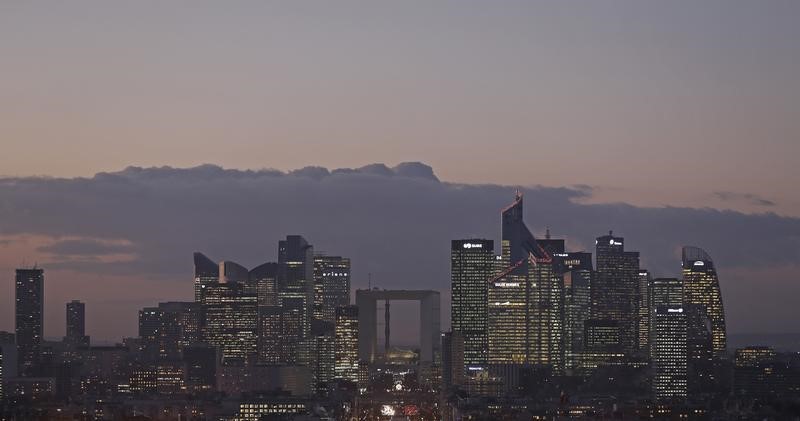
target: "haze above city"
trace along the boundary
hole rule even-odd
[[[154,302],[191,298],[191,252],[198,251],[251,266],[274,258],[279,237],[300,233],[318,248],[353,258],[353,288],[365,288],[369,272],[379,287],[448,289],[448,240],[473,236],[497,238],[499,213],[519,186],[525,190],[527,223],[538,236],[548,227],[574,250],[592,251],[595,237],[613,230],[655,275],[677,276],[681,245],[703,246],[717,261],[730,332],[795,332],[800,254],[800,208],[798,158],[800,154],[800,34],[798,1],[682,1],[647,5],[637,2],[570,3],[508,2],[504,6],[467,2],[374,4],[365,2],[259,4],[255,3],[0,3],[0,146],[0,308],[0,329],[13,330],[13,269],[36,262],[46,270],[46,337],[63,335],[63,304],[73,298],[87,301],[87,333],[102,341],[135,334],[137,310]],[[363,169],[335,173],[313,167]]]

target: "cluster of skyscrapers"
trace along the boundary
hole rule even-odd
[[[494,241],[486,239],[452,240],[451,247],[452,332],[463,338],[463,361],[467,374],[486,371],[503,382],[505,388],[513,388],[513,371],[523,367],[546,368],[556,375],[588,375],[599,367],[609,365],[639,367],[649,365],[653,368],[652,388],[656,399],[685,398],[693,382],[701,384],[713,376],[714,361],[725,356],[726,334],[724,313],[719,284],[713,261],[707,253],[697,247],[684,247],[683,252],[683,278],[652,278],[650,272],[640,267],[639,253],[625,249],[624,239],[610,233],[597,238],[594,262],[591,253],[566,251],[564,239],[552,239],[548,231],[544,238],[535,238],[523,221],[523,197],[518,192],[513,202],[501,211],[502,231],[499,256],[495,254]]]
[[[0,336],[0,399],[3,395],[2,384],[12,386],[9,395],[62,397],[85,395],[109,397],[118,394],[224,393],[234,395],[256,391],[283,390],[299,395],[311,395],[324,391],[337,380],[356,382],[358,374],[358,310],[350,302],[351,263],[349,258],[315,253],[312,246],[300,235],[290,235],[279,242],[277,261],[262,264],[250,270],[232,261],[215,262],[201,253],[194,253],[194,301],[160,303],[156,306],[140,309],[138,317],[138,337],[125,339],[117,346],[91,346],[85,331],[85,304],[76,300],[66,304],[66,336],[61,343],[43,340],[44,270],[39,268],[16,270],[15,333]]]
[[[611,233],[597,237],[594,252],[567,250],[565,239],[535,237],[523,221],[523,196],[518,192],[512,203],[501,211],[501,241],[477,238],[454,240],[450,243],[451,291],[451,331],[441,332],[439,291],[368,289],[355,291],[355,305],[351,305],[351,259],[319,253],[300,235],[289,235],[278,243],[278,259],[249,269],[232,261],[216,262],[201,253],[194,253],[193,300],[164,302],[138,311],[138,336],[112,346],[91,345],[85,330],[85,305],[79,301],[66,302],[66,334],[62,341],[43,340],[44,270],[35,267],[15,271],[15,333],[0,332],[0,417],[47,403],[52,406],[45,418],[57,413],[84,416],[90,407],[96,408],[90,419],[113,419],[139,413],[143,398],[151,407],[152,419],[258,419],[263,415],[316,414],[316,419],[378,419],[401,414],[413,419],[449,419],[569,416],[622,416],[620,391],[625,397],[629,413],[638,415],[692,417],[716,411],[723,416],[742,412],[708,404],[718,397],[747,399],[800,398],[800,361],[782,361],[770,347],[754,346],[737,350],[733,360],[728,353],[725,316],[715,264],[710,255],[698,247],[683,247],[680,278],[655,277],[641,265],[639,252],[626,250],[624,239]],[[391,346],[390,304],[394,300],[419,301],[419,347],[411,350]],[[570,393],[584,394],[581,400],[570,400]],[[702,404],[683,407],[690,398]]]

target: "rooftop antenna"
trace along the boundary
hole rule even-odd
[[[368,274],[368,290],[370,290],[372,289],[371,284],[371,280],[372,276],[371,272],[369,273]]]
[[[551,240],[551,236],[549,227],[546,227],[546,229],[545,238],[549,240],[550,238]]]

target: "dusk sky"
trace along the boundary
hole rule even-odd
[[[321,250],[353,256],[354,287],[364,287],[367,272],[381,273],[387,287],[448,287],[448,240],[474,234],[496,239],[499,234],[499,209],[511,200],[515,186],[526,187],[528,225],[539,235],[548,226],[576,249],[593,250],[593,238],[614,228],[660,276],[677,276],[677,252],[683,243],[701,246],[717,259],[731,332],[794,332],[799,311],[786,298],[800,295],[800,168],[800,1],[712,1],[302,2],[156,2],[30,2],[13,0],[0,3],[0,311],[0,329],[13,330],[13,268],[36,261],[45,267],[47,287],[46,337],[63,335],[63,302],[75,298],[87,300],[88,333],[103,339],[135,334],[136,309],[159,301],[191,298],[191,253],[196,250],[251,266],[274,258],[278,239],[286,234],[301,233]],[[320,169],[284,174],[305,167],[356,168],[378,162],[388,166],[331,175]],[[192,170],[123,169],[129,166],[187,168]],[[409,160],[420,164],[390,169]]]

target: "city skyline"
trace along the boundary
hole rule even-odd
[[[380,165],[332,171],[310,168],[288,174],[273,172],[249,172],[208,166],[186,169],[132,169],[85,179],[15,179],[0,184],[7,206],[0,224],[4,232],[0,246],[0,268],[9,273],[24,260],[46,266],[54,281],[45,311],[46,336],[61,337],[63,311],[52,303],[80,298],[72,295],[76,289],[86,290],[87,311],[107,320],[120,307],[134,310],[156,300],[187,300],[192,294],[181,281],[192,275],[185,263],[187,250],[205,250],[219,258],[233,258],[253,267],[277,251],[269,244],[255,244],[247,233],[255,226],[266,236],[285,235],[284,226],[304,226],[308,238],[316,238],[319,250],[343,250],[356,261],[353,271],[353,288],[366,287],[371,273],[374,285],[390,287],[418,286],[432,282],[442,291],[447,290],[448,271],[441,258],[448,248],[440,246],[453,238],[474,236],[491,239],[496,233],[493,200],[500,202],[514,187],[457,184],[440,181],[432,168],[415,162],[391,168]],[[685,208],[643,208],[623,204],[601,205],[583,203],[583,198],[593,193],[580,187],[566,188],[531,187],[524,189],[533,204],[528,211],[538,222],[532,229],[542,238],[546,227],[567,240],[569,250],[593,251],[594,237],[611,229],[627,238],[634,248],[643,253],[647,268],[661,276],[680,276],[681,246],[703,244],[724,268],[725,301],[730,304],[728,325],[731,333],[796,333],[790,321],[794,316],[794,307],[767,304],[784,301],[796,287],[798,251],[795,234],[800,231],[800,220],[768,214],[749,214]],[[135,318],[123,315],[119,326],[109,327],[89,321],[86,332],[98,340],[116,341],[120,326],[129,334],[135,333]],[[256,199],[250,210],[236,210],[225,204],[229,189]],[[314,201],[325,200],[329,209],[342,216],[340,225],[320,224]],[[736,240],[739,233],[774,243],[774,249],[753,249]],[[309,196],[288,195],[278,209],[271,205],[273,194],[287,194],[287,189],[308,191]],[[393,236],[393,243],[376,241],[368,232],[382,226]],[[445,224],[428,231],[415,215],[434,216]],[[385,269],[387,255],[410,263],[389,271]],[[769,278],[786,290],[755,288]],[[382,202],[364,201],[361,207],[351,207],[348,201],[370,196]],[[10,314],[0,314],[0,329],[12,329]],[[58,218],[47,204],[50,197],[60,197]],[[158,200],[144,203],[136,197],[144,191]],[[762,306],[756,318],[746,314],[743,309]],[[448,217],[447,207],[472,210]],[[414,336],[400,325],[396,330],[399,338]],[[231,217],[238,222],[220,231],[220,224]],[[126,301],[115,300],[116,291],[126,291]],[[381,212],[394,223],[386,226],[376,212]],[[415,243],[415,235],[438,240]],[[104,196],[109,189],[117,190],[116,199]],[[84,209],[84,203],[96,203],[96,208]],[[169,235],[170,230],[183,233],[179,238]],[[208,210],[193,214],[200,204]],[[753,302],[753,294],[763,297]],[[157,204],[171,203],[166,209]]]
[[[377,3],[362,0],[267,2],[235,0],[26,2],[0,2],[0,418],[12,420],[253,421],[257,420],[432,421],[548,419],[800,419],[800,180],[800,0],[705,0],[572,2],[553,0],[410,0]]]
[[[625,248],[625,239],[611,231],[596,238],[594,261],[591,252],[571,250],[563,238],[554,238],[549,227],[538,239],[525,223],[524,192],[517,188],[512,202],[500,210],[500,253],[495,255],[494,240],[472,238],[449,241],[450,303],[442,307],[439,290],[384,288],[351,289],[351,258],[319,252],[303,235],[288,234],[278,239],[277,258],[249,269],[229,259],[215,263],[201,252],[193,252],[192,301],[162,301],[138,310],[138,334],[104,347],[85,336],[85,304],[77,299],[66,303],[66,334],[61,341],[46,340],[42,334],[46,278],[44,268],[15,269],[15,331],[0,334],[0,411],[18,416],[36,413],[82,412],[97,397],[111,398],[109,411],[137,413],[135,399],[196,399],[173,410],[201,419],[239,420],[258,419],[259,414],[309,411],[310,405],[320,405],[319,418],[326,418],[329,410],[343,420],[379,412],[374,419],[400,412],[417,417],[425,410],[435,419],[457,420],[460,412],[530,411],[585,417],[597,411],[648,413],[655,415],[743,412],[735,406],[720,408],[716,402],[757,398],[776,404],[795,397],[800,376],[795,354],[755,345],[730,350],[718,266],[706,250],[695,246],[681,246],[681,278],[655,277],[641,265],[642,253]],[[399,345],[390,339],[391,302],[419,301],[419,339],[416,345]],[[599,390],[612,400],[625,399],[623,407],[596,400]],[[439,318],[450,312],[453,327],[443,329]],[[383,330],[385,347],[378,347],[379,330]],[[104,409],[95,414],[96,419],[108,418]],[[166,417],[173,409],[152,410]]]

